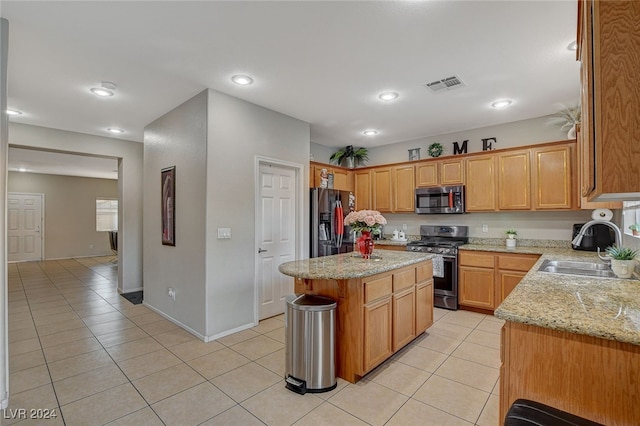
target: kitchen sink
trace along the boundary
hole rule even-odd
[[[561,260],[545,260],[538,269],[538,271],[543,272],[574,275],[603,278],[616,278],[616,276],[613,272],[608,264],[596,262],[567,261]]]

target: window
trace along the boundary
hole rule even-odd
[[[640,224],[640,201],[624,201],[623,204],[623,229],[622,229],[625,234],[630,234],[632,233],[628,226],[635,224]]]
[[[96,231],[118,231],[118,200],[108,199],[96,199]]]

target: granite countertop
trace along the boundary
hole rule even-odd
[[[408,239],[403,241],[399,240],[387,239],[381,239],[377,240],[374,240],[374,244],[380,246],[405,246],[412,240]]]
[[[505,320],[534,325],[551,329],[640,345],[640,279],[617,279],[585,277],[542,272],[538,272],[538,268],[545,259],[557,260],[600,261],[595,252],[576,251],[564,248],[524,247],[507,250],[505,246],[465,245],[460,248],[466,250],[480,250],[510,253],[541,254],[540,258],[518,285],[495,311],[495,316]]]
[[[365,259],[358,257],[354,257],[354,253],[349,253],[288,262],[281,264],[278,269],[283,274],[299,278],[310,279],[342,279],[361,278],[389,271],[431,259],[434,255],[427,253],[420,253],[375,249],[374,250],[372,259]]]

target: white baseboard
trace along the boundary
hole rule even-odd
[[[211,341],[206,339],[207,337],[190,328],[190,327],[173,318],[156,308],[150,305],[143,301],[143,305],[150,309],[164,318],[175,324],[191,334],[197,337],[205,342],[205,343]]]

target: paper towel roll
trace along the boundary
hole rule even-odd
[[[613,216],[613,212],[611,210],[607,209],[600,209],[602,208],[593,210],[592,215],[591,214],[592,219],[597,220],[609,221],[611,220]]]

